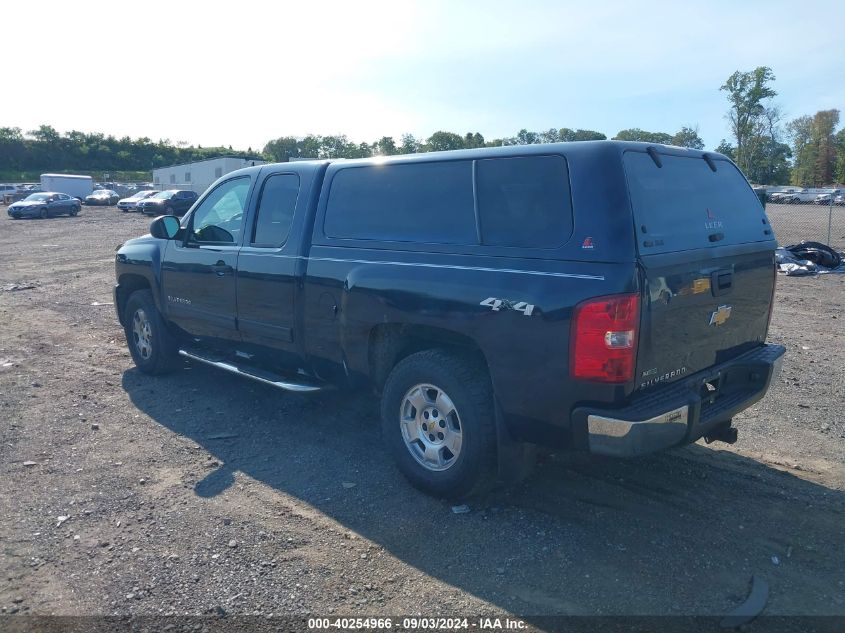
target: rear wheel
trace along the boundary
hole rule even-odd
[[[178,350],[175,339],[167,329],[165,322],[155,305],[151,291],[146,289],[136,291],[130,296],[125,309],[124,326],[128,347],[134,361],[139,370],[146,374],[157,375],[172,371],[177,367],[178,357]]]
[[[382,427],[385,441],[399,468],[412,484],[430,494],[450,498],[462,498],[481,491],[494,482],[496,459],[496,430],[492,389],[486,368],[481,361],[442,350],[425,350],[403,359],[391,372],[385,385],[382,400]]]
[[[174,215],[174,208],[171,206],[167,206],[165,209],[166,216],[167,215]]]

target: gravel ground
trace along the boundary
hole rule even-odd
[[[783,373],[766,399],[736,419],[740,437],[734,446],[697,444],[644,459],[617,461],[567,454],[545,455],[529,480],[473,501],[467,514],[454,514],[449,504],[414,491],[399,475],[379,443],[376,401],[367,396],[286,394],[195,365],[157,379],[134,370],[111,304],[114,246],[145,231],[149,219],[120,213],[114,207],[84,208],[80,217],[12,222],[0,206],[0,510],[0,610],[6,614],[119,615],[204,614],[487,615],[610,614],[722,614],[744,601],[753,574],[770,583],[767,615],[845,615],[845,466],[843,302],[845,275],[779,279],[771,339],[788,347]]]

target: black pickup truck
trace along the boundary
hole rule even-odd
[[[293,162],[252,167],[227,174],[207,190],[183,219],[165,215],[152,221],[150,235],[127,241],[116,253],[115,305],[135,363],[142,372],[159,375],[188,358],[289,391],[312,392],[328,388],[373,389],[381,396],[383,438],[403,473],[416,485],[439,496],[462,497],[493,480],[524,447],[543,443],[617,456],[634,456],[698,440],[736,441],[732,417],[762,398],[779,367],[784,347],[765,343],[773,305],[775,238],[761,204],[736,166],[720,154],[638,143],[586,142],[507,147],[355,160]]]

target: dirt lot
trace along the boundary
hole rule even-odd
[[[0,609],[7,614],[330,614],[363,615],[723,614],[745,600],[753,573],[770,583],[766,614],[845,614],[845,418],[842,413],[845,390],[845,275],[780,279],[771,339],[788,347],[783,373],[767,398],[737,419],[741,439],[733,446],[700,444],[634,462],[547,455],[528,481],[474,501],[468,514],[453,514],[450,505],[416,492],[402,479],[379,444],[376,402],[367,396],[294,396],[194,365],[161,379],[143,376],[133,368],[111,305],[114,246],[145,231],[149,219],[107,208],[84,208],[80,217],[12,222],[0,206],[0,541]]]

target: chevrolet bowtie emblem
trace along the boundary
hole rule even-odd
[[[727,321],[731,314],[732,307],[728,305],[722,305],[724,306],[719,306],[717,310],[713,312],[710,317],[709,325],[714,325],[718,326],[722,325]]]

